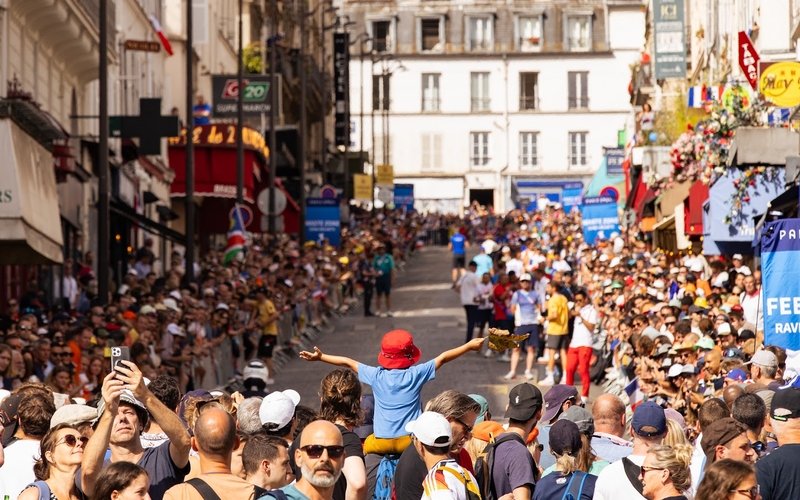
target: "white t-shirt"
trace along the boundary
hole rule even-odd
[[[518,278],[523,274],[523,264],[521,260],[513,258],[506,263],[505,267],[507,275],[513,270]]]
[[[481,244],[481,247],[485,250],[486,254],[490,255],[495,251],[496,251],[498,245],[497,244],[494,240],[488,239]]]
[[[569,346],[570,348],[587,347],[592,347],[593,343],[593,329],[591,330],[586,326],[580,316],[575,316],[573,336]],[[599,320],[597,312],[592,305],[588,304],[580,309],[581,316],[593,324],[596,325]]]
[[[5,457],[5,461],[2,467],[0,467],[0,491],[3,495],[7,495],[11,498],[16,499],[25,487],[36,480],[33,470],[33,467],[40,455],[40,442],[36,440],[19,440],[4,449]]]
[[[557,260],[553,262],[553,269],[555,270],[563,273],[571,271],[571,267],[566,261],[562,260]]]
[[[480,297],[480,302],[478,302],[478,308],[482,310],[488,310],[493,309],[493,304],[491,300],[489,300],[494,288],[494,285],[490,283],[486,284],[480,283],[477,288],[476,297]]]
[[[763,312],[761,302],[761,291],[759,290],[756,294],[751,296],[744,292],[740,295],[740,304],[743,310],[743,316],[746,321],[755,325],[757,329],[763,330]]]
[[[637,492],[626,475],[624,468],[623,461],[619,460],[609,465],[601,471],[595,485],[593,500],[636,500],[646,498]],[[645,456],[635,455],[629,455],[627,458],[640,467],[644,462]]]
[[[480,284],[480,280],[475,273],[468,271],[459,279],[458,285],[460,288],[460,296],[462,305],[476,305],[474,298],[477,294],[478,285]]]

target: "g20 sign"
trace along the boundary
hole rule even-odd
[[[271,105],[271,88],[279,88],[280,82],[280,76],[275,76],[275,85],[271,85],[268,76],[256,75],[248,75],[243,80],[244,85],[243,100],[243,109],[245,116],[259,116],[263,113],[269,113]],[[217,117],[235,118],[237,114],[237,102],[239,94],[237,75],[212,75],[212,116]],[[278,94],[279,106],[278,113],[280,113],[280,93]]]

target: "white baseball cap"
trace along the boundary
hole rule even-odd
[[[169,296],[175,299],[176,300],[182,300],[183,296],[182,298],[181,292],[177,290],[174,290],[170,292]]]
[[[163,299],[163,305],[168,309],[177,312],[181,311],[180,310],[175,299],[171,297],[170,297]]]
[[[742,255],[737,253],[732,256],[732,260],[743,260],[743,256]]]
[[[259,415],[261,423],[276,430],[281,429],[291,422],[295,412],[295,408],[300,401],[300,395],[295,391],[290,389],[280,392],[273,392],[267,395],[263,400],[259,410]]]
[[[727,335],[732,333],[731,326],[727,323],[721,323],[717,328],[717,334],[720,335]]]
[[[675,364],[670,367],[670,368],[667,375],[667,378],[674,378],[680,375],[683,371],[683,365],[679,364]]]
[[[419,441],[428,446],[441,447],[449,446],[452,440],[452,428],[450,424],[444,416],[435,412],[428,411],[421,414],[417,419],[406,424],[405,430],[415,436]]]

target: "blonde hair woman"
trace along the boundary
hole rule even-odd
[[[649,500],[687,500],[683,493],[691,487],[691,476],[689,468],[694,448],[688,444],[680,444],[675,446],[659,445],[649,450],[641,467],[640,477],[643,487],[642,495]]]
[[[569,420],[563,419],[558,421],[551,427],[549,437],[550,451],[556,458],[556,464],[555,469],[552,473],[542,477],[536,484],[532,500],[549,500],[555,498],[564,498],[565,493],[570,492],[576,500],[592,500],[597,476],[586,473],[578,469],[578,460],[583,444],[580,431],[577,425]]]

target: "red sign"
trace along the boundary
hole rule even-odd
[[[738,57],[739,65],[753,90],[758,90],[758,64],[760,59],[758,54],[754,47],[751,39],[745,31],[738,32],[738,47],[739,45]]]

